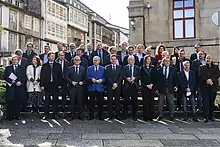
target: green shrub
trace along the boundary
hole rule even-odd
[[[5,87],[0,87],[0,104],[5,104],[5,101],[6,89]]]
[[[0,80],[1,80],[5,79],[3,78],[4,74],[4,68],[2,67],[0,67]]]

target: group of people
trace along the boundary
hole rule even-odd
[[[19,119],[21,108],[25,108],[28,105],[32,105],[32,112],[38,112],[41,105],[44,106],[44,115],[43,119],[49,118],[49,104],[52,103],[53,118],[57,118],[58,108],[58,96],[62,96],[62,108],[65,112],[66,98],[69,97],[71,109],[71,120],[78,118],[82,120],[85,118],[83,111],[85,103],[89,109],[89,113],[88,120],[95,119],[95,114],[96,104],[98,107],[98,119],[104,120],[103,108],[104,100],[104,92],[107,91],[107,96],[108,118],[111,119],[115,118],[119,120],[126,119],[128,115],[128,106],[131,99],[133,121],[137,119],[137,104],[138,92],[140,87],[143,99],[143,119],[146,121],[151,121],[155,118],[159,120],[163,119],[163,110],[165,101],[168,107],[170,121],[174,121],[174,99],[177,98],[177,111],[183,104],[184,121],[188,120],[189,115],[187,99],[189,99],[193,121],[198,121],[196,114],[196,102],[198,110],[203,108],[204,116],[204,122],[214,121],[213,114],[214,101],[218,90],[218,79],[220,75],[219,67],[213,63],[211,55],[204,52],[199,45],[195,45],[195,53],[191,54],[190,59],[187,58],[185,50],[175,47],[171,56],[163,44],[158,45],[156,49],[155,57],[153,56],[151,47],[146,48],[141,44],[134,46],[128,46],[126,42],[123,42],[119,51],[116,47],[103,46],[102,43],[97,43],[96,49],[93,49],[92,43],[87,45],[87,51],[82,44],[77,49],[74,43],[69,43],[69,51],[65,51],[62,44],[57,44],[58,52],[51,52],[49,46],[44,47],[45,53],[38,55],[33,51],[34,47],[32,43],[27,43],[27,49],[24,53],[19,49],[15,50],[15,54],[12,58],[12,64],[5,68],[4,77],[6,84],[7,115],[9,120]],[[154,100],[155,94],[159,96],[158,103],[158,115],[155,114]],[[120,102],[123,99],[122,107]]]

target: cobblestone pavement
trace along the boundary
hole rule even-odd
[[[0,146],[12,145],[17,146],[30,145],[50,147],[51,146],[99,146],[158,146],[156,147],[165,146],[203,146],[220,146],[220,120],[206,124],[200,119],[200,122],[196,123],[191,121],[185,122],[180,119],[175,119],[175,121],[171,122],[165,119],[159,122],[145,122],[141,120],[134,122],[133,120],[119,121],[115,120],[109,121],[105,120],[105,121],[94,120],[90,121],[79,121],[81,120],[68,121],[64,119],[43,121],[44,120],[30,119],[15,121],[10,122],[6,121],[0,123]]]

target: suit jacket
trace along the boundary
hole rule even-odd
[[[124,66],[128,65],[128,61],[127,61],[129,56],[131,55],[128,55],[124,57],[124,62],[123,60],[122,66]],[[135,55],[133,55],[135,59],[135,65],[138,66],[139,66],[139,60],[137,56]],[[142,63],[142,65],[143,65],[143,64]]]
[[[39,57],[42,61],[44,64],[44,59],[45,53],[41,54],[40,53]],[[47,56],[47,55],[46,54],[46,56]]]
[[[28,64],[31,64],[32,62],[32,58],[38,54],[36,53],[32,50],[30,55],[27,54],[27,51],[26,51],[23,53],[23,57],[27,59],[28,60]]]
[[[156,72],[154,67],[149,67],[147,70],[146,66],[142,66],[140,69],[140,77],[142,88],[146,88],[148,86],[146,85],[152,84],[154,85],[153,88],[154,90],[155,84],[155,79],[156,81],[155,77],[156,78],[155,76]]]
[[[199,85],[199,69],[202,64],[200,61],[201,60],[196,59],[192,62],[191,66],[191,70],[193,70],[195,75],[196,85],[194,86],[198,87]]]
[[[219,68],[217,65],[214,65],[213,62],[210,68],[208,65],[204,65],[200,66],[199,72],[200,82],[200,87],[202,90],[206,88],[212,88],[213,92],[216,92],[218,89],[218,78],[220,77],[220,73]],[[212,79],[213,83],[213,85],[211,86],[206,84],[206,82],[208,79]]]
[[[176,68],[170,67],[169,68],[169,72],[167,81],[166,78],[163,72],[163,67],[159,67],[156,72],[157,72],[156,79],[156,88],[159,92],[160,93],[164,93],[166,92],[166,88],[168,88],[168,92],[171,93],[173,93],[174,89],[174,87],[178,87],[177,78],[177,73],[175,69]]]
[[[108,57],[109,53],[106,51],[102,49],[103,57],[103,63],[101,60],[100,64],[101,66],[105,66],[108,65]],[[94,56],[98,56],[98,51],[97,50],[95,51],[91,54],[90,64],[93,64],[93,58]]]
[[[90,61],[92,61],[91,57],[92,58],[91,56],[93,51],[92,50],[90,54],[89,51],[87,51],[83,53],[83,57],[88,60],[88,66],[92,66],[94,64]]]
[[[104,67],[99,65],[98,72],[95,71],[95,66],[93,65],[94,66],[89,66],[87,70],[87,75],[88,87],[88,91],[93,92],[97,91],[100,92],[104,92],[105,75],[105,71]],[[92,80],[93,78],[97,80],[102,79],[102,83],[98,84],[100,83],[93,83]]]
[[[116,83],[118,84],[118,87],[121,86],[122,78],[122,69],[120,65],[116,65],[116,70],[113,70],[112,68],[112,64],[110,64],[106,66],[105,69],[106,85],[108,88],[106,89],[111,88],[112,88],[113,84]]]
[[[75,66],[72,66],[68,67],[66,75],[66,79],[68,82],[71,88],[72,87],[73,87],[72,83],[73,81],[78,82],[83,82],[85,84],[86,76],[86,71],[84,67],[80,66],[79,67],[79,72],[78,74],[75,70]],[[83,85],[81,86],[79,85],[76,86],[81,87],[85,85]]]
[[[177,58],[176,65],[177,72],[178,72],[182,71],[184,67],[183,66],[183,62],[186,61],[191,61],[189,59],[185,58],[184,58],[181,60]],[[181,71],[180,69],[181,67]]]
[[[153,57],[151,57],[151,64],[153,67],[157,67],[158,61]]]
[[[119,62],[119,66],[120,64],[122,67],[124,59],[122,61],[122,51],[118,51],[117,53]],[[128,51],[126,51],[126,55],[128,55]]]
[[[40,81],[40,86],[45,88],[45,91],[49,88],[50,84],[49,85],[51,78],[51,68],[49,62],[49,60],[47,63],[43,64],[41,71],[40,78],[41,76]],[[52,69],[53,75],[53,83],[56,89],[58,90],[58,87],[62,85],[62,72],[61,65],[59,63],[53,62],[53,71]]]
[[[196,59],[198,59],[198,57],[197,53],[192,53],[190,57],[190,63],[191,63]]]
[[[135,64],[140,67],[143,66],[144,60],[144,58],[146,54],[142,53],[142,57],[140,61],[139,62],[139,57],[137,61],[134,62],[138,62]],[[136,53],[135,55],[138,57]]]
[[[128,87],[131,86],[131,83],[127,81],[127,77],[128,78],[132,76],[130,71],[129,70],[129,65],[127,65],[123,67],[123,75],[124,85],[124,89],[130,88]],[[133,77],[135,77],[135,80],[133,84],[132,83],[132,87],[134,85],[137,89],[139,85],[140,74],[140,70],[138,66],[134,65],[134,70]]]
[[[26,58],[22,58],[21,61],[21,66],[22,66],[26,69],[29,64],[28,60]]]
[[[70,65],[70,63],[66,60],[64,60],[64,66],[62,72],[62,76],[64,79],[68,68]],[[59,63],[59,59],[54,60],[57,62],[55,63],[57,63],[60,64],[61,68],[62,70],[62,68],[61,64]]]
[[[196,82],[195,79],[195,75],[194,71],[191,71],[190,69],[189,73],[189,77],[188,81],[187,78],[184,71],[185,70],[181,71],[178,73],[178,81],[180,90],[185,93],[187,88],[191,88],[190,89],[192,93],[193,94],[195,90],[195,86]]]
[[[4,71],[4,80],[8,83],[10,83],[8,84],[6,84],[6,100],[8,101],[12,101],[16,99],[24,99],[26,96],[25,90],[26,84],[25,86],[26,80],[26,71],[24,67],[19,65],[18,66],[15,73],[13,65],[10,65],[6,67]],[[20,81],[21,82],[21,86],[16,86],[16,84],[12,84],[12,81],[9,77],[11,73],[14,73],[16,75],[17,79],[15,80],[16,82]],[[10,86],[8,85],[11,84],[13,85]]]

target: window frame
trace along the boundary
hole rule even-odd
[[[195,17],[196,13],[196,9],[195,4],[196,4],[195,0],[193,0],[193,6],[185,6],[185,0],[179,0],[183,2],[183,6],[175,8],[175,0],[173,0],[173,6],[172,13],[173,17],[172,15],[173,25],[173,38],[174,40],[183,39],[192,39],[196,38],[196,15]],[[176,38],[175,33],[175,21],[179,21],[177,20],[181,20],[183,21],[182,26],[183,24],[183,37],[179,38]],[[186,32],[186,20],[193,20],[194,36],[192,37],[187,37],[186,34],[187,30]],[[183,12],[183,17],[181,18],[174,18],[174,12],[177,10],[182,10]],[[185,10],[194,10],[194,17],[185,17]]]

